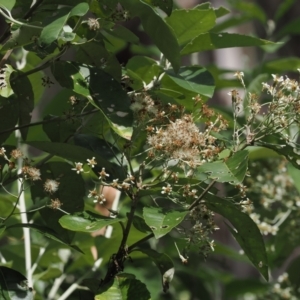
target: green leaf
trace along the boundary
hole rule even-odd
[[[65,212],[70,213],[82,211],[84,207],[85,186],[82,177],[72,170],[72,168],[70,164],[63,162],[50,162],[41,166],[40,170],[41,172],[41,180],[35,182],[35,184],[31,186],[31,195],[35,204],[38,204],[43,198],[47,197],[47,193],[44,190],[44,182],[48,179],[52,179],[59,182],[58,190],[55,193],[48,197],[52,199],[59,199],[62,204],[62,208]],[[49,228],[55,231],[59,238],[70,244],[74,236],[73,232],[63,229],[59,223],[59,220],[65,213],[59,210],[48,207],[38,211]],[[51,205],[50,200],[47,205]]]
[[[162,276],[163,291],[164,289],[165,293],[169,288],[169,284],[172,279],[173,279],[174,273],[174,265],[170,257],[164,253],[160,253],[154,250],[150,249],[138,249],[133,251],[139,251],[147,255],[155,264],[159,270]]]
[[[13,93],[13,91],[11,87],[10,80],[11,75],[15,70],[10,65],[6,65],[0,69],[0,96],[6,98],[10,97]]]
[[[267,19],[267,16],[264,10],[257,4],[252,2],[236,1],[231,3],[234,8],[242,12],[253,19],[257,19],[258,20],[262,23],[266,23]]]
[[[89,159],[95,157],[97,162],[97,166],[101,167],[102,170],[103,166],[108,174],[112,175],[112,178],[120,178],[124,176],[119,176],[121,171],[119,166],[111,163],[104,158],[100,155],[92,151],[82,147],[70,144],[53,142],[45,142],[33,141],[31,142],[27,142],[27,144],[43,151],[75,162],[80,162],[85,163]],[[72,166],[69,164],[69,169],[71,170]],[[72,172],[75,174],[77,173],[73,170]]]
[[[27,223],[20,223],[18,224],[14,224],[7,227],[7,229],[16,228],[29,228],[35,230],[43,235],[48,238],[55,241],[67,246],[81,253],[83,253],[76,245],[72,245],[59,237],[51,228],[37,224]]]
[[[179,45],[184,45],[192,40],[197,36],[208,31],[214,27],[216,19],[215,13],[213,9],[202,10],[195,8],[190,10],[182,9],[173,11],[171,16],[166,18],[167,24],[173,29],[178,41]]]
[[[231,11],[226,8],[222,6],[221,6],[217,8],[214,8],[215,14],[217,18],[223,17],[224,16],[230,13],[230,12]]]
[[[109,31],[110,34],[127,42],[132,43],[139,43],[139,39],[135,34],[125,27],[124,26],[116,25],[113,29]]]
[[[156,61],[148,57],[142,56],[135,56],[131,58],[130,58],[128,62],[127,61],[126,69],[128,73],[128,74],[134,81],[133,87],[137,89],[139,89],[143,87],[143,83],[144,81],[147,85],[149,83],[156,77],[158,78],[159,76],[163,71],[162,67],[159,66]],[[136,83],[135,81],[137,78],[138,82]],[[134,76],[133,77],[130,75],[134,74]]]
[[[290,175],[293,180],[294,185],[300,194],[300,183],[299,178],[300,172],[299,168],[295,168],[290,162],[288,165],[288,171],[289,177]]]
[[[224,285],[224,295],[225,299],[231,299],[235,298],[239,296],[242,297],[247,293],[251,291],[251,295],[252,294],[258,295],[267,294],[268,290],[271,288],[270,285],[259,281],[260,280],[248,279],[236,279]]]
[[[42,30],[42,28],[33,27],[28,27],[26,25],[22,26],[18,29],[12,32],[11,36],[9,38],[5,43],[1,49],[1,52],[4,51],[17,48],[31,44],[32,44],[36,41]]]
[[[175,227],[180,224],[188,213],[189,212],[185,210],[173,209],[168,209],[156,207],[145,207],[143,210],[143,216],[147,225],[150,227],[154,234],[156,239],[158,239],[165,235],[169,232]]]
[[[275,43],[265,40],[254,37],[244,35],[227,33],[221,32],[223,33],[205,33],[198,36],[184,47],[181,51],[181,55],[186,55],[191,53],[204,51],[224,48],[239,47],[261,46],[266,45],[273,44]]]
[[[33,300],[34,295],[31,287],[28,287],[27,282],[27,278],[17,271],[14,270],[3,266],[0,266],[0,293],[1,299],[6,300]]]
[[[278,37],[282,37],[286,35],[298,35],[300,32],[300,27],[299,29],[300,23],[300,18],[298,18],[291,21],[286,25],[281,28],[278,33],[277,32]]]
[[[188,67],[181,67],[177,75],[171,70],[167,71],[161,82],[161,86],[159,91],[167,95],[171,95],[172,91],[182,93],[178,97],[179,100],[177,102],[185,106],[189,110],[193,110],[195,102],[191,99],[198,94],[202,95],[205,99],[209,98],[213,96],[215,86],[213,77],[206,69],[199,66],[192,66]],[[181,101],[185,99],[187,101]]]
[[[95,300],[109,300],[116,299],[129,300],[136,299],[143,300],[147,300],[151,299],[150,293],[147,289],[145,284],[138,280],[132,275],[126,274],[121,274],[116,276],[113,281],[106,285],[100,288],[98,292],[96,293]]]
[[[132,112],[129,107],[130,105],[130,100],[126,92],[122,88],[120,84],[113,78],[101,69],[90,66],[61,61],[55,63],[52,69],[53,74],[58,82],[64,87],[71,89],[77,93],[87,97],[93,105],[101,109],[102,112],[113,122],[119,125],[126,126],[131,126],[132,122]]]
[[[2,224],[0,226],[0,236],[5,232],[6,228],[6,226]]]
[[[10,11],[11,11],[14,6],[16,1],[14,0],[0,0],[0,8],[3,7]]]
[[[124,4],[133,15],[139,17],[142,23],[143,27],[146,32],[150,37],[158,48],[170,62],[174,68],[175,72],[179,69],[180,64],[180,60],[179,47],[177,40],[173,31],[155,11],[152,7],[145,3],[141,2],[137,2],[133,0],[123,0]]]
[[[112,53],[108,52],[106,48],[98,42],[91,41],[91,42],[86,43],[79,45],[75,45],[74,47],[76,50],[76,62],[84,64],[92,65],[98,68],[111,75],[115,79],[119,82],[121,79],[121,68],[119,63],[116,57]]]
[[[277,21],[285,15],[291,7],[296,1],[297,0],[286,0],[282,2],[279,5],[275,14],[274,20]]]
[[[75,134],[74,137],[74,141],[75,145],[82,147],[83,147],[92,151],[96,154],[100,156],[104,159],[109,160],[113,159],[119,153],[118,149],[108,142],[93,135],[89,134]]]
[[[136,215],[135,215],[133,219],[133,226],[138,230],[144,233],[150,233],[151,231],[150,227],[146,224],[144,219]]]
[[[292,146],[288,144],[281,145],[280,142],[280,138],[277,136],[276,135],[278,142],[277,144],[273,144],[266,142],[262,141],[262,140],[257,143],[258,146],[262,146],[273,150],[277,153],[286,157],[287,160],[292,163],[292,164],[295,168],[300,169],[300,152],[297,148],[297,146]]]
[[[237,152],[226,160],[202,164],[197,170],[200,173],[204,172],[210,174],[209,177],[215,179],[219,182],[229,182],[235,184],[241,183],[244,179],[247,170],[248,164],[248,151],[244,150]]]
[[[18,73],[16,80],[13,80],[11,85],[17,97],[19,104],[19,120],[18,125],[21,126],[29,124],[31,121],[32,112],[34,108],[34,96],[32,86],[30,80],[25,76],[22,75],[25,73],[19,72]],[[28,127],[24,128],[20,129],[20,130],[23,140],[27,140],[26,139],[28,131]]]
[[[64,215],[64,216],[60,218],[59,222],[63,228],[65,228],[73,231],[86,232],[94,232],[102,228],[115,223],[121,222],[125,220],[124,218],[120,219],[121,218],[112,218],[106,217],[87,211],[86,212],[73,214],[71,215]]]
[[[163,11],[169,16],[171,15],[172,11],[173,4],[173,0],[163,0],[165,1],[157,0],[143,0],[144,2],[149,4],[153,6],[153,7],[157,7],[161,9]]]
[[[13,94],[11,97],[7,99],[0,96],[0,145],[9,137],[14,130],[10,132],[2,133],[2,131],[4,131],[8,129],[14,128],[17,123],[19,116],[19,107],[17,99],[16,100]]]
[[[270,73],[271,72],[283,72],[292,71],[296,72],[299,67],[300,69],[300,59],[296,57],[288,57],[290,58],[275,59],[277,60],[270,61],[264,64],[264,70],[265,70]]]
[[[240,209],[233,203],[225,199],[220,198],[210,193],[207,193],[204,198],[206,206],[211,210],[223,216],[232,224],[234,228],[229,227],[231,232],[238,242],[245,253],[256,268],[262,274],[267,281],[268,279],[268,261],[264,241],[260,232],[257,226],[251,218],[246,214],[240,211]]]
[[[43,130],[47,135],[51,141],[56,142],[64,142],[73,136],[73,135],[81,124],[81,120],[78,118],[70,120],[65,120],[56,116],[50,115],[48,115],[43,118],[44,123],[45,122],[42,126]],[[47,122],[52,120],[55,119],[55,122]]]
[[[58,13],[56,16],[55,20],[43,28],[39,40],[39,44],[44,47],[45,45],[49,45],[50,44],[57,39],[68,19],[72,17],[73,16],[83,16],[87,13],[89,9],[89,5],[86,3],[79,3],[74,7],[70,9],[69,7],[64,7],[59,9]]]
[[[36,274],[35,273],[33,277],[35,281],[41,280],[43,281],[47,281],[49,280],[58,278],[62,273],[62,272],[59,268],[50,266],[44,271]]]

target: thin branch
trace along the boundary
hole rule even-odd
[[[30,7],[30,8],[24,16],[23,18],[26,19],[28,19],[39,6],[41,5],[44,0],[37,0],[35,4]]]
[[[191,210],[198,205],[203,198],[209,190],[216,182],[217,181],[215,178],[214,180],[210,182],[210,183],[197,199],[189,206],[188,210]]]

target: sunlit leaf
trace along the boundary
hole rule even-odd
[[[202,172],[208,173],[210,178],[216,179],[219,182],[229,182],[237,184],[242,182],[245,176],[247,170],[248,164],[248,151],[244,150],[237,152],[233,155],[227,159],[220,161],[213,162],[209,163],[205,163],[198,168],[197,172],[201,173]]]
[[[99,230],[108,225],[109,225],[123,221],[124,219],[104,217],[105,216],[97,215],[88,211],[86,212],[69,215],[64,215],[59,221],[62,226],[63,227],[70,230],[74,231],[85,232],[94,232]]]
[[[132,275],[122,274],[116,276],[113,281],[100,288],[98,292],[96,293],[95,300],[108,300],[115,299],[130,300],[132,299],[147,300],[151,299],[150,293],[147,289],[145,284],[138,280]]]
[[[174,10],[171,15],[171,16],[166,18],[166,21],[172,28],[178,40],[179,45],[183,45],[192,40],[197,36],[210,30],[215,25],[216,17],[214,10],[212,8],[204,10],[197,9],[197,7],[191,10],[182,9],[178,10]]]
[[[162,276],[163,291],[164,289],[165,293],[169,288],[169,284],[173,278],[175,270],[174,269],[174,265],[172,261],[169,256],[164,253],[160,253],[154,250],[150,249],[139,249],[136,251],[139,251],[147,255],[155,264],[159,270]]]
[[[143,214],[146,224],[150,227],[154,234],[156,239],[158,239],[165,235],[182,222],[186,215],[187,215],[188,211],[184,210],[167,209],[158,207],[145,207],[143,210]]]
[[[44,27],[39,38],[39,43],[42,47],[43,46],[50,44],[57,39],[68,19],[72,17],[73,16],[83,16],[88,12],[89,6],[87,3],[79,3],[74,7],[70,9],[69,7],[63,7],[59,9],[58,14],[53,22]]]

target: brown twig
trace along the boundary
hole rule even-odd
[[[210,183],[197,199],[189,206],[188,210],[191,210],[198,205],[203,198],[212,186],[216,183],[217,179],[214,179],[214,180],[210,182]]]

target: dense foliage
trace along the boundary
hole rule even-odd
[[[0,13],[7,24],[1,35],[0,90],[0,177],[1,183],[0,218],[0,294],[1,299],[174,299],[222,299],[244,299],[248,293],[254,299],[297,299],[299,283],[297,273],[299,258],[279,277],[272,272],[288,258],[299,242],[299,184],[296,180],[300,163],[300,153],[298,144],[300,103],[298,81],[275,74],[284,71],[295,71],[300,65],[298,58],[265,61],[245,74],[241,71],[223,70],[217,66],[181,65],[190,54],[223,48],[257,46],[266,53],[274,52],[283,45],[278,41],[294,31],[293,26],[287,25],[278,36],[270,34],[269,40],[228,32],[228,28],[254,19],[266,26],[267,18],[261,7],[246,1],[230,1],[240,17],[230,16],[226,7],[215,8],[206,2],[188,10],[175,7],[173,0],[36,0],[0,0]],[[223,257],[244,262],[243,270],[256,270],[255,275],[247,279],[241,279],[220,266]],[[216,90],[229,86],[231,107],[206,104]],[[239,245],[240,251],[221,242],[219,234],[229,230]],[[294,1],[283,1],[276,14],[277,21],[289,10]],[[117,190],[114,204],[108,198],[108,191]],[[150,46],[142,42],[142,34],[152,41]],[[122,61],[120,53],[129,52],[131,56]]]

